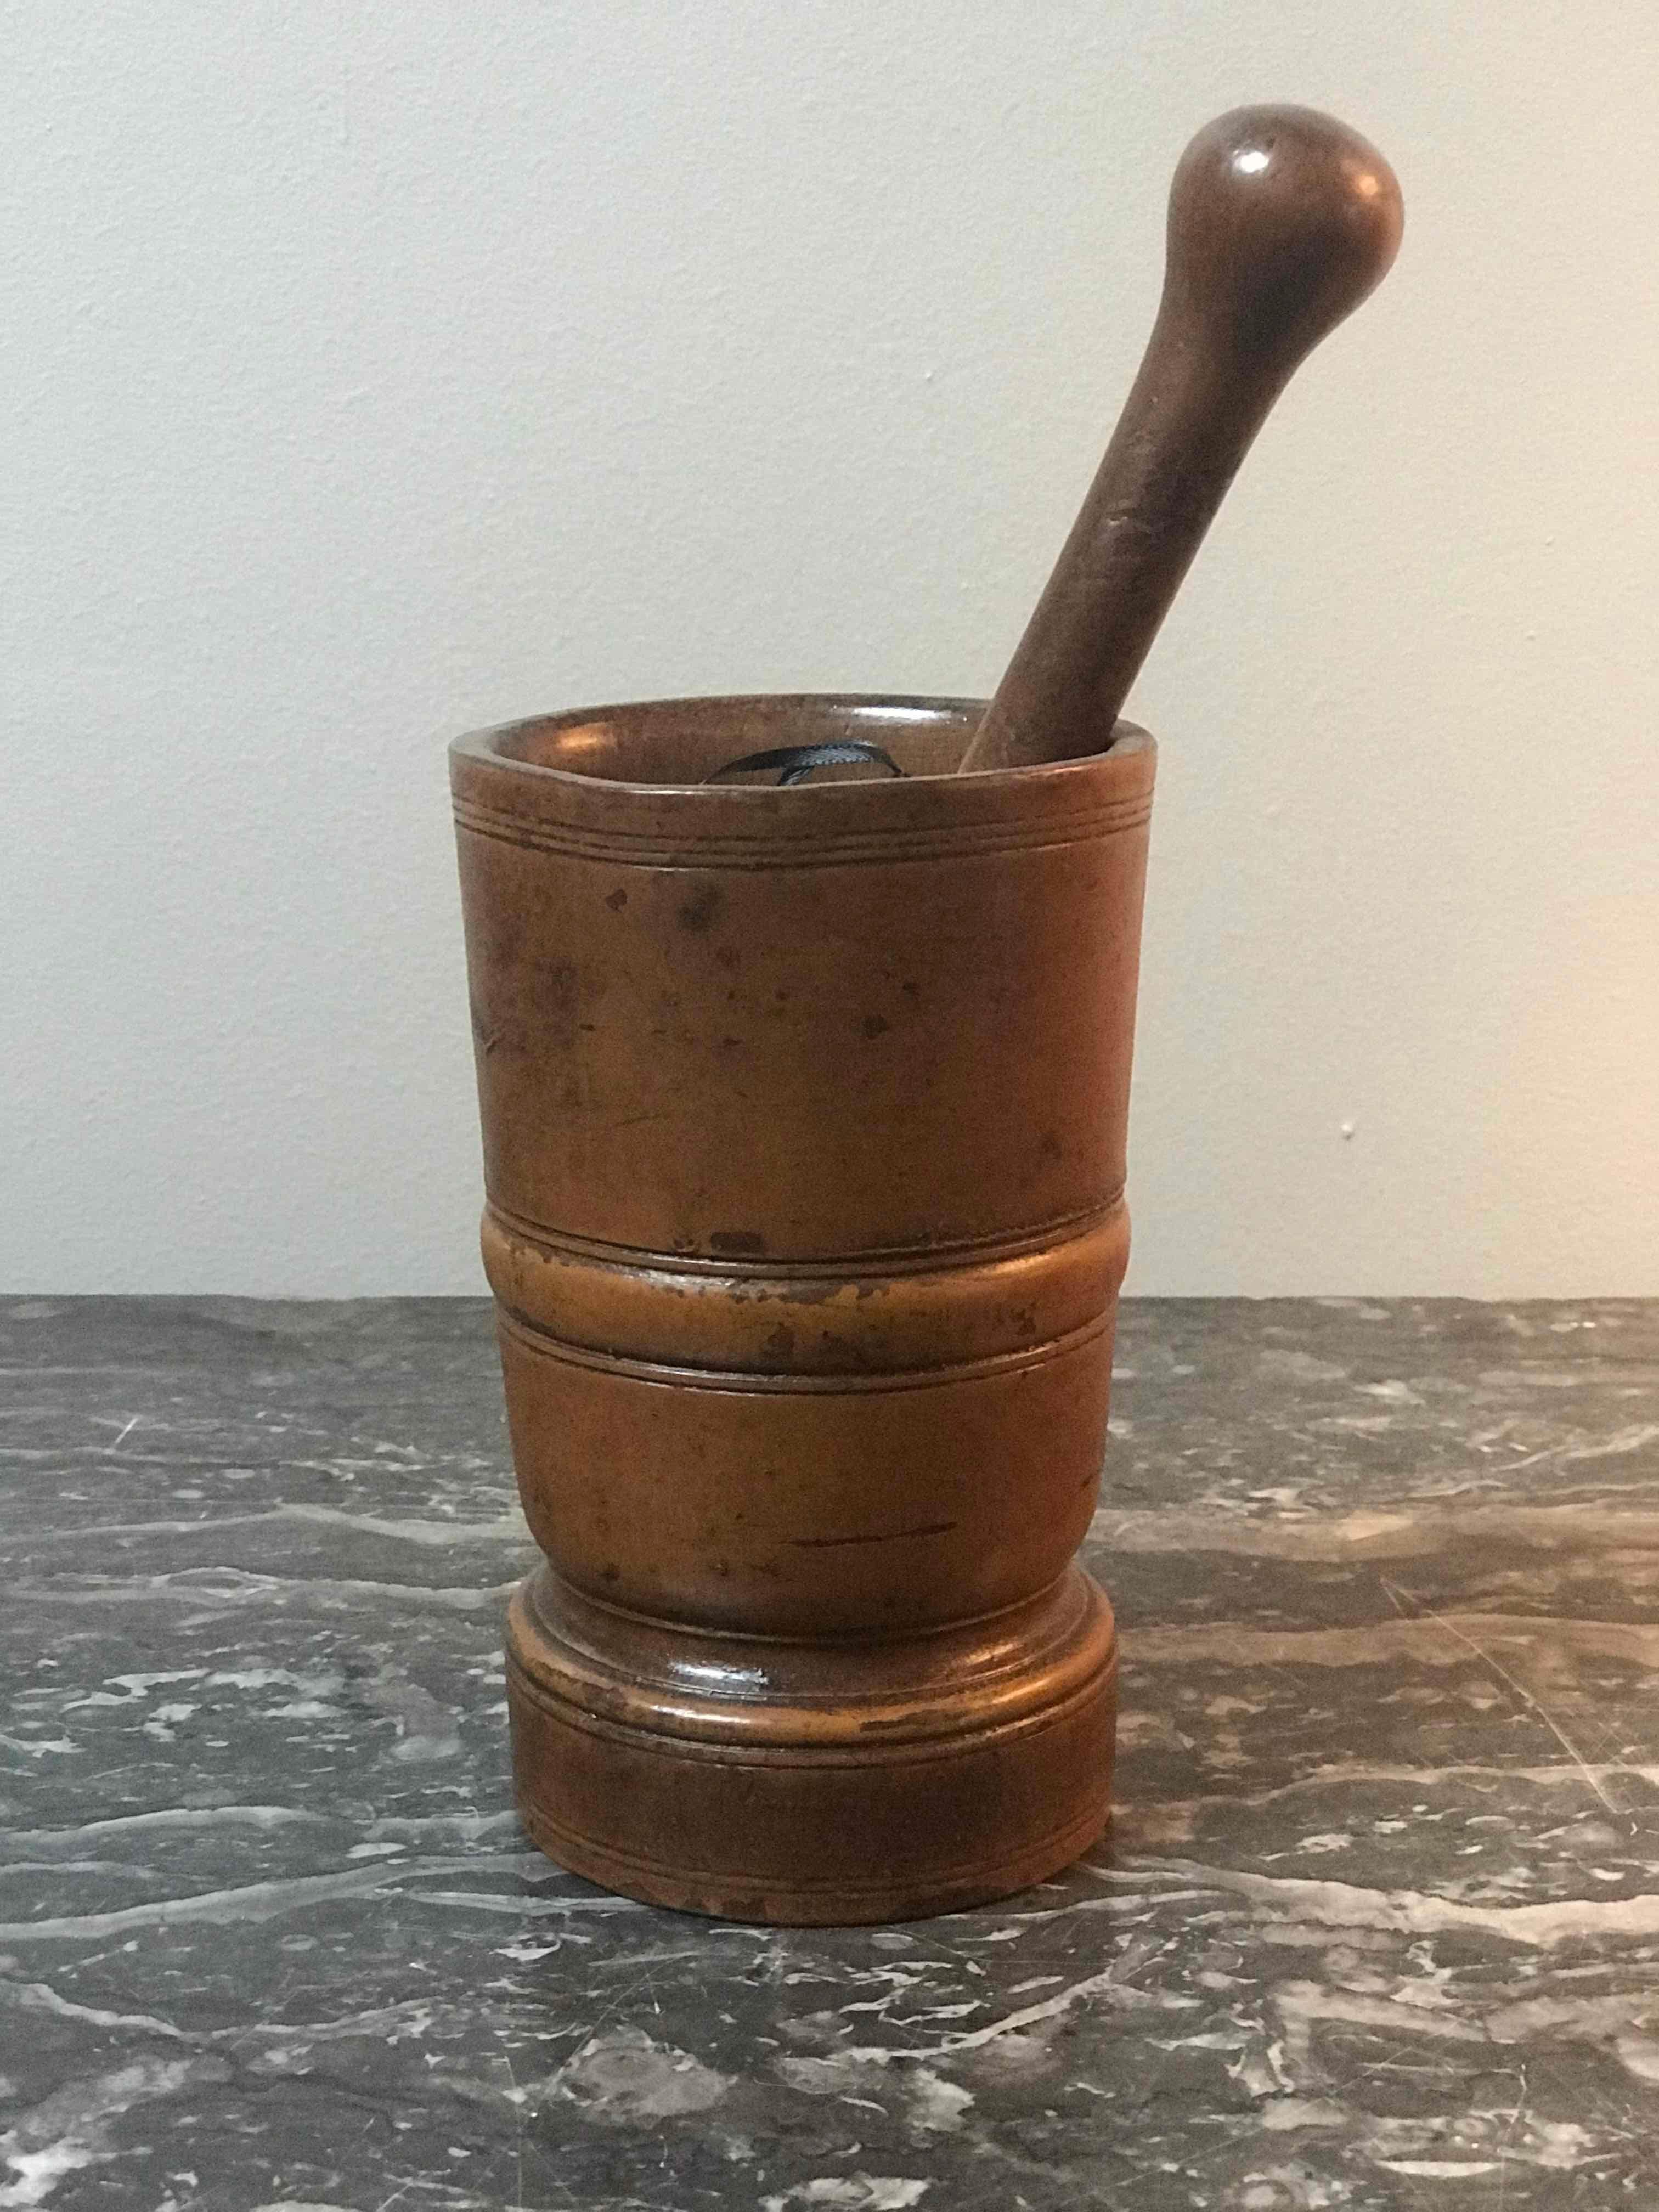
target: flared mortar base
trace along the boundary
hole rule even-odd
[[[1116,1639],[1111,1608],[1094,1581],[1073,1565],[1047,1593],[993,1620],[910,1638],[801,1644],[712,1633],[646,1620],[584,1598],[542,1568],[516,1591],[508,1613],[507,1677],[518,1804],[533,1840],[564,1868],[640,1901],[733,1919],[787,1925],[860,1924],[919,1917],[1003,1897],[1062,1869],[1098,1838],[1109,1815],[1116,1707]]]

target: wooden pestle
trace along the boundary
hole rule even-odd
[[[1388,162],[1360,137],[1334,119],[1302,106],[1267,106],[1237,109],[1209,124],[1190,143],[1175,172],[1169,205],[1165,278],[1158,318],[1133,389],[1088,495],[1012,659],[959,766],[968,771],[1025,766],[1094,751],[1105,743],[1171,600],[1228,486],[1277,396],[1305,355],[1371,291],[1394,260],[1403,226],[1400,189]]]

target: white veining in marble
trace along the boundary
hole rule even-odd
[[[908,1928],[787,1932],[664,1915],[567,1878],[525,1843],[510,1802],[498,1627],[506,1592],[531,1555],[513,1495],[486,1309],[471,1304],[318,1308],[25,1300],[0,1310],[0,1364],[15,1388],[0,1434],[0,2208],[134,2206],[137,2212],[418,2212],[416,2208],[1065,2212],[1107,2203],[1146,2212],[1540,2212],[1659,2202],[1659,1314],[1627,1302],[1507,1309],[1356,1301],[1125,1308],[1111,1453],[1089,1556],[1117,1603],[1124,1648],[1118,1813],[1108,1842],[1066,1876],[1002,1905]]]

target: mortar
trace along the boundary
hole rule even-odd
[[[519,1491],[545,1563],[514,1597],[507,1670],[517,1795],[530,1833],[562,1866],[639,1899],[756,1921],[850,1923],[922,1915],[1006,1894],[1066,1865],[1098,1837],[1109,1809],[1116,1642],[1108,1601],[1073,1559],[1091,1517],[1105,1441],[1116,1298],[1127,1255],[1125,1138],[1154,745],[1123,722],[1109,746],[1039,768],[956,775],[982,702],[782,696],[626,705],[522,722],[459,740],[451,754],[488,1198],[483,1226]],[[879,743],[907,775],[776,787],[702,781],[736,755],[852,736]]]

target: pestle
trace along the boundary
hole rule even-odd
[[[1027,766],[1097,750],[1106,740],[1168,608],[1229,485],[1273,404],[1301,361],[1382,279],[1397,251],[1403,218],[1399,185],[1387,161],[1359,136],[1331,118],[1297,106],[1240,107],[1208,124],[1186,148],[1170,185],[1164,283],[1156,323],[1132,391],[1088,495],[1008,668],[959,766],[963,772]]]

